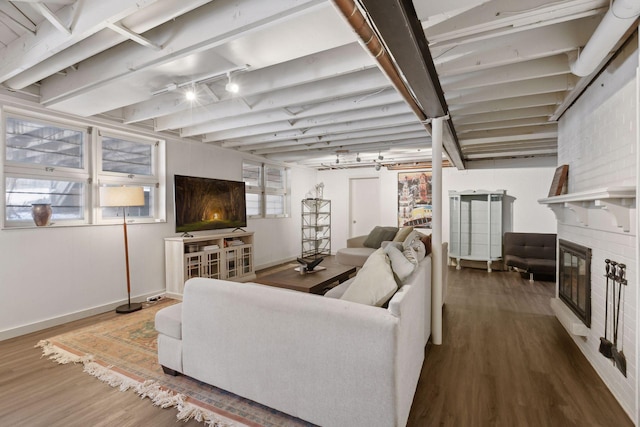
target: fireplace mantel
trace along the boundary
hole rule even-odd
[[[636,197],[636,190],[635,186],[617,186],[602,188],[539,199],[538,203],[547,205],[555,214],[558,221],[563,222],[565,210],[569,210],[575,213],[579,222],[588,227],[588,213],[589,209],[601,209],[610,213],[615,219],[616,225],[626,232],[630,231],[630,220],[629,209],[634,205]]]

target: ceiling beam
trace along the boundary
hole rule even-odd
[[[564,91],[562,92],[555,92],[501,99],[490,101],[467,104],[450,105],[450,111],[457,117],[472,114],[507,111],[511,109],[516,109],[551,105],[552,106],[559,105],[563,100]]]
[[[562,54],[554,56],[515,63],[489,69],[466,73],[442,78],[441,82],[445,92],[476,88],[494,84],[509,83],[538,78],[554,76],[565,74],[570,74],[569,61],[567,54]]]
[[[257,150],[296,146],[304,146],[308,147],[320,143],[327,145],[334,141],[339,142],[343,145],[346,140],[350,144],[359,144],[368,146],[378,144],[385,144],[385,149],[389,149],[390,145],[390,141],[392,138],[394,144],[404,141],[413,139],[417,140],[424,141],[425,135],[424,131],[403,132],[395,135],[390,138],[389,134],[382,132],[377,132],[373,135],[354,138],[345,137],[332,139],[325,139],[319,138],[300,140],[292,140],[237,147],[237,151],[254,152]],[[427,140],[430,145],[430,137],[427,135]]]
[[[65,76],[55,75],[44,80],[42,86],[42,105],[64,109],[60,104],[73,97],[85,94],[108,83],[112,84],[141,71],[173,61],[191,54],[218,46],[235,38],[242,33],[256,29],[321,4],[322,0],[283,0],[272,4],[257,0],[217,0],[180,16],[171,22],[151,29],[144,36],[163,47],[160,51],[152,50],[136,44],[124,44],[87,59],[78,70]]]
[[[6,85],[14,89],[21,89],[40,81],[54,73],[72,67],[88,58],[108,49],[126,40],[122,35],[111,31],[100,31],[44,60],[6,81]],[[194,9],[209,1],[207,0],[190,0],[186,2],[156,2],[146,7],[142,13],[131,14],[119,22],[140,34],[145,32],[154,27],[171,20],[177,16]],[[75,30],[77,33],[77,24]]]
[[[505,37],[500,37],[457,46],[453,48],[433,53],[437,70],[441,77],[466,73],[560,54],[575,51],[586,43],[599,23],[599,17],[591,17],[557,25],[553,25],[519,33]]]
[[[223,142],[222,145],[227,148],[258,143],[282,141],[287,139],[304,138],[315,136],[330,138],[334,135],[343,133],[358,132],[364,132],[364,131],[410,124],[420,128],[421,126],[416,120],[415,115],[411,112],[405,112],[404,114],[353,121],[349,120],[344,122],[306,128],[296,127],[290,127],[286,130],[276,130],[269,132],[261,132],[257,134],[243,134],[241,130],[233,133],[236,136],[225,138],[221,137],[210,139],[208,134],[205,142],[229,140],[229,142]]]
[[[405,80],[404,82],[428,119],[443,117],[448,114],[448,108],[425,35],[411,0],[360,0],[373,25],[393,59],[396,66]],[[443,138],[444,148],[453,164],[460,169],[464,169],[464,164],[456,134],[452,121],[447,119],[447,131]]]
[[[125,27],[119,23],[108,23],[108,28],[139,44],[145,47],[150,48],[156,50],[161,50],[161,46],[136,33]]]
[[[58,30],[69,37],[72,33],[70,25],[66,24],[42,2],[35,2],[37,3],[32,3],[32,7],[37,11]]]
[[[541,116],[539,117],[534,117],[518,119],[472,124],[469,125],[457,126],[457,130],[461,138],[464,138],[464,134],[474,132],[501,129],[510,129],[524,127],[543,125],[549,124],[549,120],[548,116]]]
[[[298,156],[306,154],[308,156],[309,152],[330,152],[335,154],[337,150],[349,150],[350,152],[371,151],[381,151],[389,150],[394,144],[387,141],[375,143],[363,143],[356,141],[350,140],[342,143],[336,142],[332,142],[328,144],[300,145],[288,147],[286,150],[279,150],[270,152],[266,150],[249,151],[253,154],[264,155],[270,158],[277,157],[283,159],[287,158],[291,159]],[[399,139],[397,142],[402,149],[419,148],[431,148],[430,139],[428,141],[422,138],[413,138],[411,139]]]
[[[454,115],[454,121],[457,127],[465,125],[499,122],[506,120],[524,119],[527,118],[544,116],[548,118],[552,115],[555,110],[554,105],[544,105],[546,106],[541,106],[525,108],[515,108],[497,112],[491,112],[475,114],[470,114],[466,115],[458,114]]]
[[[252,112],[273,110],[279,108],[329,100],[351,95],[364,94],[390,87],[389,81],[376,67],[358,72],[323,80],[319,82],[278,90],[264,94],[243,98],[246,104],[238,110],[234,105],[238,105],[237,99],[233,99],[190,109],[156,119],[156,130],[176,129],[226,117]]]
[[[544,93],[552,93],[572,90],[575,85],[576,77],[572,75],[568,74],[543,78],[539,78],[518,82],[507,83],[456,91],[450,91],[446,93],[447,100],[451,105],[476,103],[481,102],[493,101],[498,99],[513,98]]]
[[[17,29],[16,33],[19,34],[21,29],[25,29],[34,35],[36,32],[36,25],[28,18],[15,6],[10,2],[0,2],[0,14],[6,16],[9,20],[6,24],[9,28],[13,30]]]
[[[371,93],[354,95],[339,99],[310,104],[283,107],[272,110],[253,112],[246,114],[227,117],[223,120],[213,120],[197,125],[181,128],[181,136],[192,136],[230,129],[241,128],[246,125],[257,125],[286,120],[294,123],[303,120],[311,124],[316,120],[329,120],[333,117],[348,115],[357,119],[359,114],[375,114],[372,110],[385,109],[388,104],[393,105],[404,102],[396,91],[391,88],[377,90]]]
[[[303,143],[306,141],[327,143],[331,141],[345,140],[351,138],[366,137],[378,135],[387,135],[393,139],[394,133],[411,132],[418,132],[422,130],[424,137],[428,138],[429,136],[422,126],[413,119],[395,122],[391,121],[385,126],[374,128],[362,127],[358,127],[352,130],[342,130],[341,132],[329,133],[321,133],[306,135],[299,132],[284,132],[280,134],[272,135],[261,135],[236,141],[226,141],[221,144],[223,148],[246,147],[253,145],[274,142],[297,141]]]
[[[106,2],[102,0],[83,0],[81,9],[76,15],[75,8],[80,7],[75,3],[64,7],[57,11],[59,19],[64,22],[68,21],[75,15],[75,24],[73,34],[69,35],[58,31],[50,22],[46,21],[40,25],[35,36],[29,33],[23,35],[0,50],[0,83],[10,78],[105,28],[108,22],[116,22],[154,3],[157,0],[110,0]]]
[[[339,132],[345,129],[377,128],[400,123],[416,123],[416,118],[405,104],[398,103],[385,107],[352,111],[345,114],[331,114],[320,117],[315,117],[305,120],[290,120],[261,125],[247,127],[206,134],[203,141],[208,142],[227,140],[243,141],[243,138],[266,134],[274,135],[280,132],[299,131],[299,136],[305,136]]]
[[[375,67],[373,62],[356,42],[268,67],[236,74],[233,79],[241,89],[241,96],[250,96],[313,82],[319,79],[330,78]],[[168,94],[160,96],[124,107],[124,119],[126,123],[130,123],[147,120],[151,118],[173,114],[192,107],[182,102],[184,98],[183,93],[173,92]],[[226,76],[218,81],[220,98],[228,97],[229,93],[225,91],[224,86],[227,81]],[[199,102],[199,106],[210,104],[210,102]]]
[[[457,45],[515,33],[589,16],[603,14],[609,4],[609,0],[566,0],[560,3],[555,0],[519,0],[516,4],[511,0],[492,0],[428,28],[424,31],[432,46],[444,49]]]

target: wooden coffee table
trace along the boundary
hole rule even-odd
[[[326,265],[322,265],[326,269],[315,272],[302,275],[292,267],[261,277],[253,281],[257,283],[309,293],[319,294],[323,294],[332,286],[329,286],[335,282],[341,283],[349,279],[350,275],[356,272],[356,267],[340,265],[341,264],[327,262]]]

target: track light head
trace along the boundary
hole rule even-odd
[[[231,76],[231,72],[228,72],[227,75],[228,79],[228,83],[226,84],[225,89],[227,92],[234,93],[238,93],[239,91],[239,85],[236,83],[232,82]]]
[[[375,166],[375,170],[378,171],[381,169],[381,165],[380,164],[376,164]]]
[[[185,93],[185,98],[189,101],[194,101],[196,98],[196,92],[194,87],[190,87]]]

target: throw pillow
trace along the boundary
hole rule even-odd
[[[413,230],[413,226],[406,226],[399,230],[395,236],[393,240],[395,242],[403,242],[406,238]]]
[[[380,307],[386,303],[393,295],[398,287],[394,279],[389,260],[383,249],[379,249],[371,254],[350,285],[341,298],[343,300]]]
[[[376,226],[369,234],[365,240],[363,246],[371,248],[376,249],[380,248],[382,241],[391,241],[395,236],[398,230],[398,227],[386,227]]]
[[[432,235],[430,234],[428,235],[423,235],[423,238],[422,236],[421,240],[425,247],[426,255],[429,255],[432,251]]]
[[[396,275],[398,279],[402,282],[413,272],[417,264],[410,261],[398,248],[393,245],[386,245],[385,251],[390,259],[392,271]]]
[[[422,234],[421,234],[414,230],[407,237],[403,243],[403,245],[405,256],[409,257],[406,251],[409,247],[415,251],[416,257],[417,262],[420,262],[426,255],[426,250],[424,245],[421,240]]]

